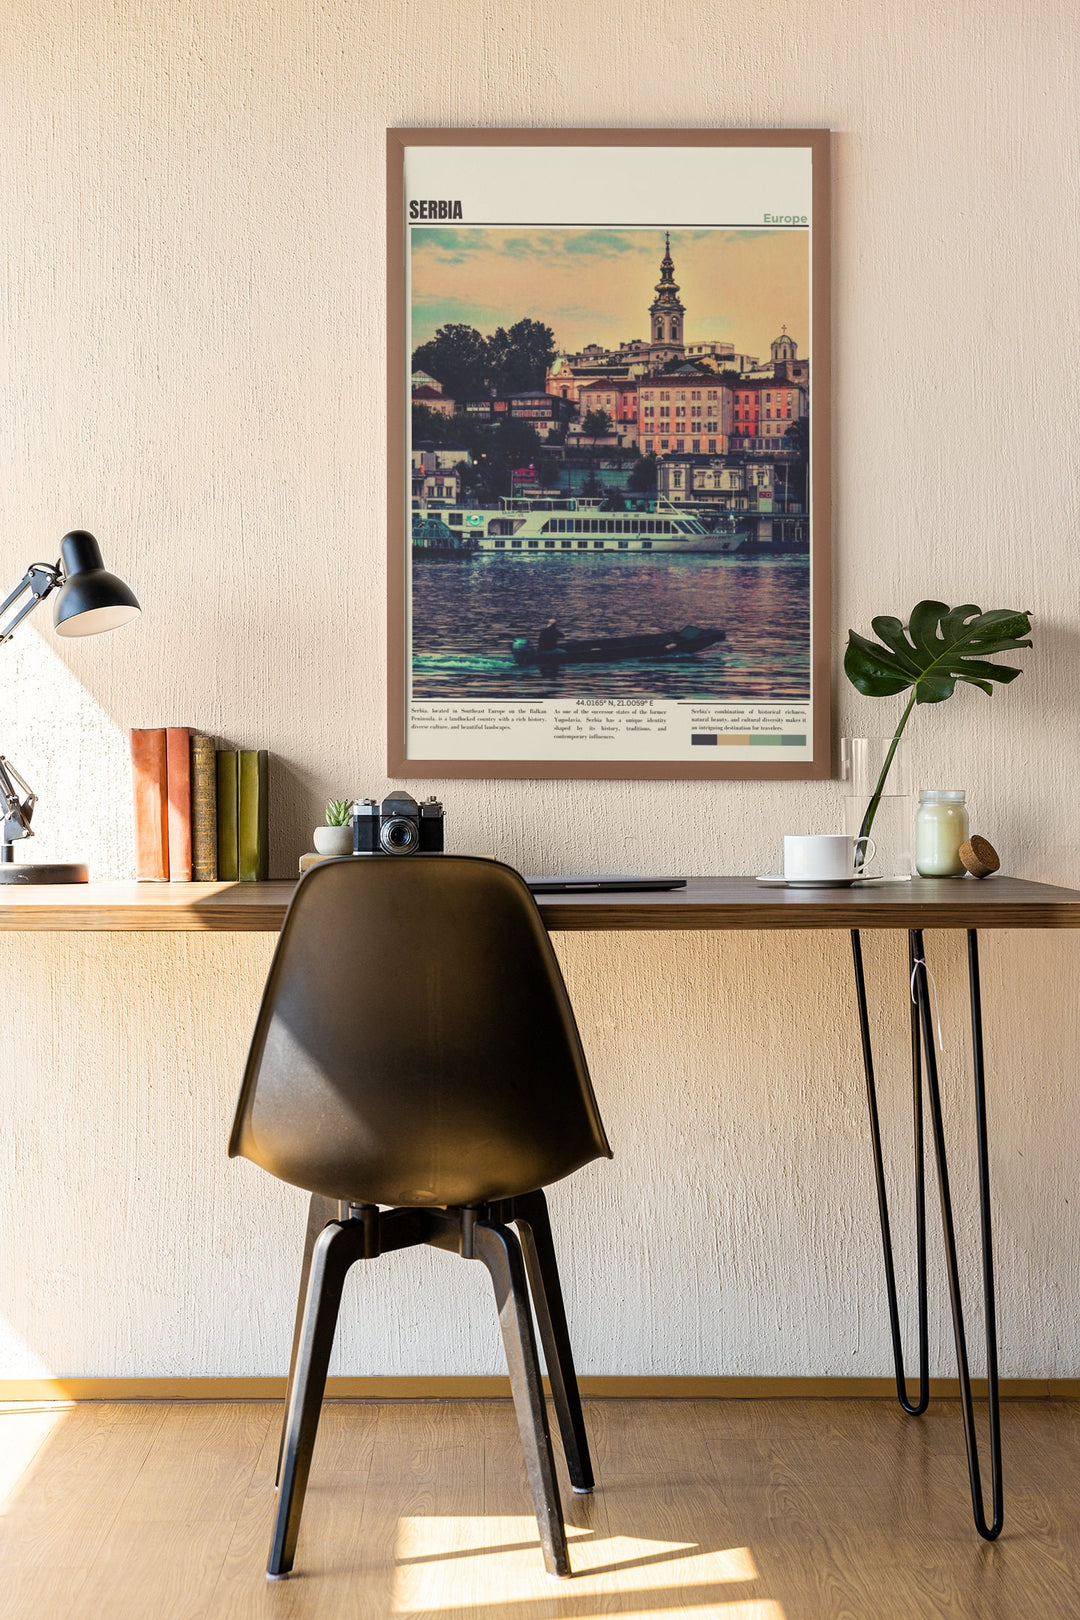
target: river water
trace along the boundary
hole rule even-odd
[[[746,702],[808,701],[810,696],[809,565],[805,558],[783,556],[751,558],[687,555],[645,560],[637,556],[509,557],[487,553],[466,561],[413,563],[413,696],[422,699],[660,696]],[[519,635],[534,641],[538,630],[554,615],[566,639],[675,630],[687,625],[725,630],[726,640],[690,658],[566,666],[553,673],[515,667],[509,645]]]

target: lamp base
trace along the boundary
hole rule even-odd
[[[0,884],[42,885],[51,884],[88,883],[89,877],[87,864],[80,862],[52,863],[28,863],[0,862]]]

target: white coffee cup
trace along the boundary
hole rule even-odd
[[[783,840],[784,852],[784,877],[790,881],[838,881],[859,876],[874,856],[876,849],[873,839],[842,834],[826,835],[785,835]],[[857,854],[858,846],[866,846],[861,854]]]

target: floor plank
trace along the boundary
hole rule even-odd
[[[271,1427],[272,1410],[269,1403],[192,1403],[166,1407],[152,1446],[121,1506],[119,1517],[125,1524],[144,1524],[165,1520],[224,1520],[235,1524]]]
[[[1080,1403],[1005,1402],[1006,1530],[994,1546],[979,1541],[971,1523],[958,1406],[942,1400],[918,1421],[879,1401],[604,1400],[585,1403],[599,1489],[593,1496],[574,1497],[558,1456],[574,1578],[558,1583],[544,1574],[512,1406],[508,1401],[330,1402],[324,1407],[293,1579],[269,1584],[263,1576],[276,1498],[273,1481],[281,1409],[272,1403],[86,1404],[44,1415],[0,1410],[0,1458],[9,1457],[0,1521],[4,1620],[493,1620],[593,1620],[625,1614],[640,1620],[1063,1620],[1080,1620]]]
[[[225,1518],[158,1517],[141,1523],[119,1515],[72,1603],[56,1613],[66,1620],[93,1620],[138,1614],[147,1617],[166,1617],[170,1620],[204,1620],[234,1528]]]

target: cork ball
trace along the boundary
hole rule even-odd
[[[1000,864],[1000,858],[991,844],[984,838],[978,835],[974,835],[960,845],[959,854],[960,860],[968,872],[976,878],[984,878],[998,871]]]

